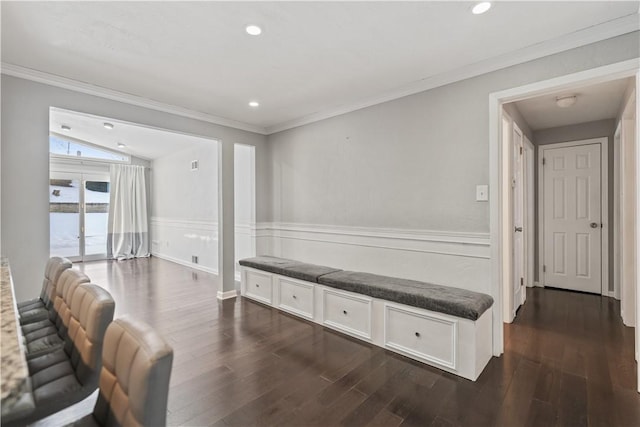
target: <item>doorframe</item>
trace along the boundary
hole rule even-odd
[[[609,292],[609,223],[608,206],[609,202],[608,195],[608,157],[609,137],[595,138],[542,145],[538,146],[538,231],[539,281],[541,286],[545,287],[543,270],[544,260],[544,168],[544,150],[597,144],[600,145],[601,156],[600,160],[601,166],[601,225],[601,283],[600,294],[604,296],[614,296],[614,291]]]
[[[526,248],[526,263],[527,269],[526,271],[527,287],[532,287],[536,286],[535,276],[534,272],[535,268],[535,224],[536,220],[535,203],[535,174],[536,164],[535,159],[536,151],[535,146],[525,134],[524,139],[524,151],[525,187],[524,185],[525,194],[526,234],[525,232]],[[530,155],[526,154],[530,151]]]
[[[621,298],[621,275],[622,269],[620,256],[621,254],[621,230],[620,223],[622,216],[620,191],[621,187],[621,145],[621,120],[616,125],[616,129],[614,133],[613,144],[613,236],[613,283],[614,293],[613,297],[619,301]]]
[[[501,124],[501,112],[503,104],[572,88],[623,78],[635,76],[636,86],[640,85],[640,57],[620,62],[529,84],[500,91],[489,94],[489,138],[490,194],[494,195],[490,201],[491,280],[492,284],[491,292],[495,302],[492,310],[493,330],[493,355],[500,356],[504,351],[504,339],[503,316],[505,285],[505,267],[511,264],[511,245],[505,237],[509,231],[506,227],[510,221],[508,206],[505,202],[504,192],[509,188],[508,170],[504,171],[505,157],[508,153],[501,142],[500,128]],[[640,263],[640,226],[637,230],[638,251],[637,258]],[[640,165],[640,150],[636,151],[636,163]],[[636,292],[636,308],[640,303],[640,292]],[[636,343],[640,338],[640,328],[636,328]],[[640,173],[636,179],[640,189]],[[636,90],[637,101],[640,90]],[[640,113],[636,117],[637,124]],[[640,196],[638,202],[640,210]]]

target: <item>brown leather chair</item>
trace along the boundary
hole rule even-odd
[[[129,317],[114,320],[107,330],[103,350],[103,364],[100,376],[100,391],[93,413],[71,424],[75,426],[133,426],[166,426],[166,420],[168,391],[173,359],[173,350],[160,335],[147,324]]]
[[[94,284],[82,284],[76,287],[71,300],[68,328],[63,347],[28,361],[32,395],[35,405],[35,411],[12,419],[2,419],[2,425],[25,425],[65,408],[87,397],[97,388],[101,365],[103,341],[107,327],[113,319],[115,302],[107,291]]]
[[[55,299],[55,290],[58,281],[62,273],[66,270],[72,267],[72,264],[68,259],[59,257],[51,257],[46,264],[44,278],[40,296],[39,298],[17,303],[21,325],[41,321],[49,318],[53,309],[53,303]]]
[[[89,283],[90,279],[86,274],[74,269],[68,269],[63,271],[55,287],[55,299],[53,305],[55,314],[44,320],[27,324],[22,326],[22,330],[27,350],[27,358],[31,359],[62,347],[67,331],[71,316],[70,307],[73,295],[78,286],[84,283]]]

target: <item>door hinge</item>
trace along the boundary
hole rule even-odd
[[[543,272],[546,272],[546,265],[543,265]]]
[[[519,148],[520,155],[524,154],[523,153],[523,148],[521,145]]]
[[[546,158],[542,158],[542,164],[545,165],[546,163]]]
[[[520,281],[520,286],[524,286],[524,280],[521,276]]]

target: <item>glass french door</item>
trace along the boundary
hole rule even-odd
[[[50,255],[66,257],[72,261],[84,261],[107,259],[107,229],[110,192],[109,178],[108,174],[92,174],[52,172],[50,178],[49,196],[50,202]]]

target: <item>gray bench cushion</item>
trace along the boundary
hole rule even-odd
[[[281,275],[311,282],[318,283],[318,277],[334,272],[341,271],[338,269],[300,262],[298,261],[268,256],[260,256],[258,257],[244,259],[239,261],[239,265],[258,269]]]
[[[416,281],[358,272],[340,271],[321,276],[318,281],[320,284],[377,298],[472,320],[477,320],[493,303],[493,298],[488,295],[471,291]]]

